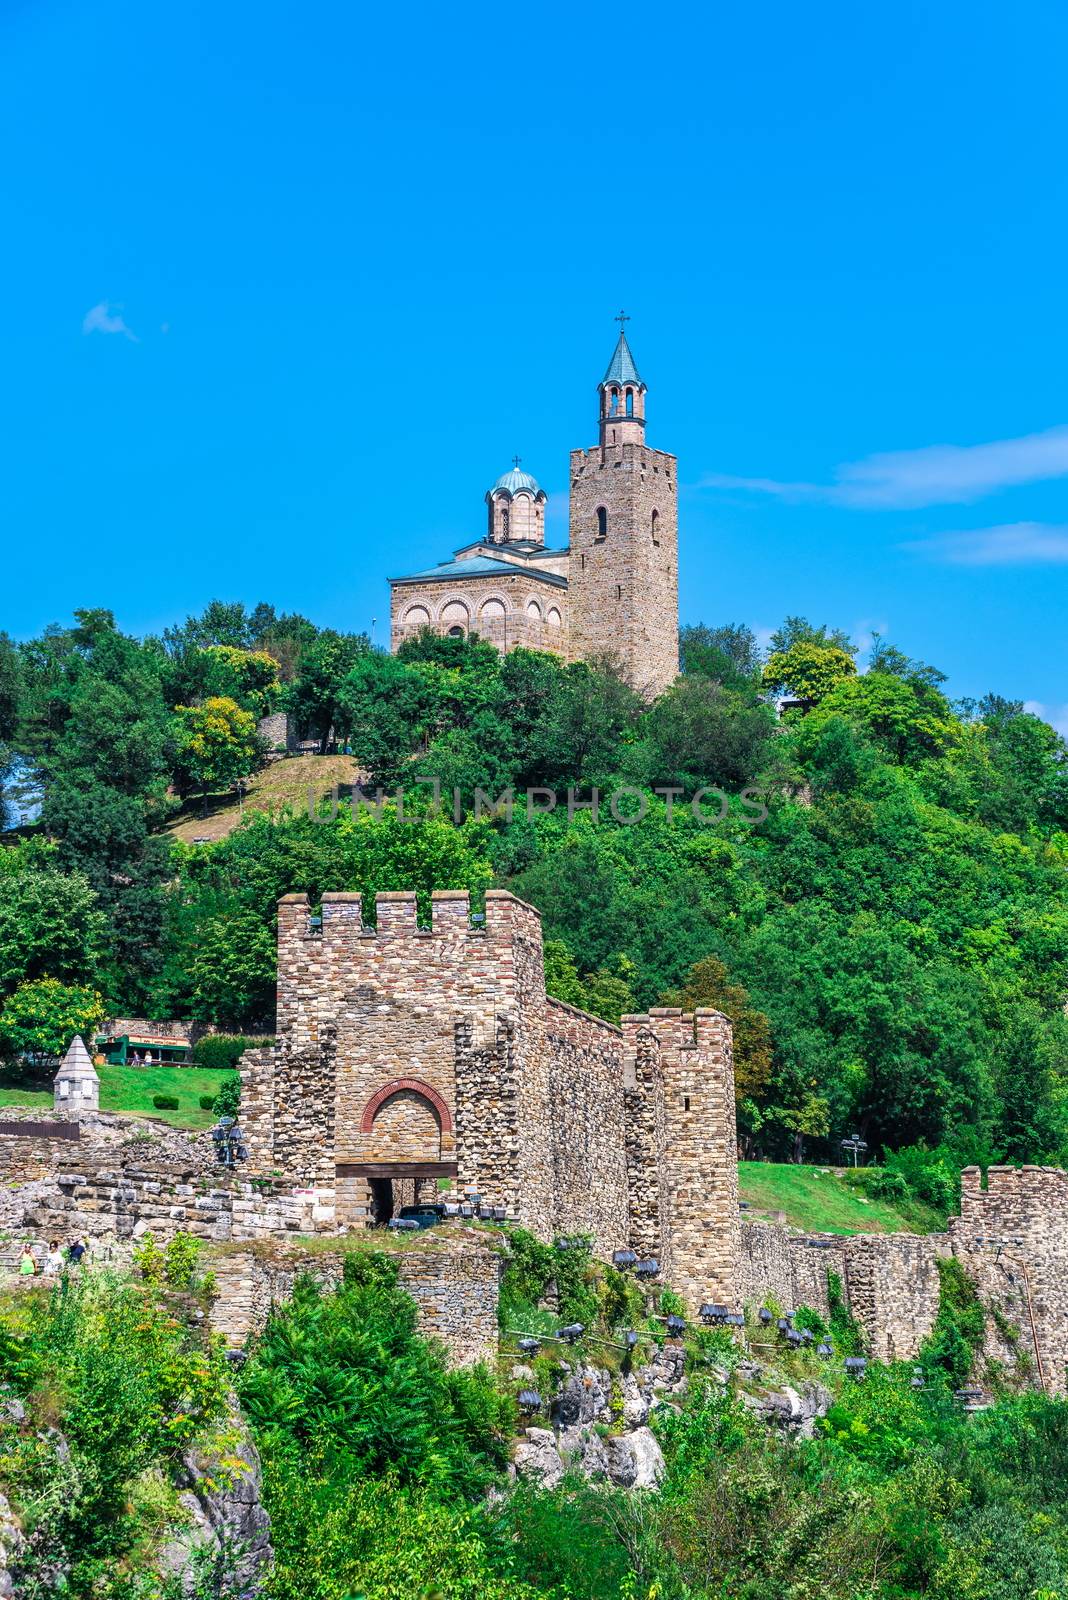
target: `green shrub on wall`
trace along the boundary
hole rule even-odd
[[[235,1069],[244,1050],[259,1048],[273,1044],[273,1038],[226,1034],[213,1034],[200,1039],[193,1049],[193,1064],[197,1067],[224,1069]]]

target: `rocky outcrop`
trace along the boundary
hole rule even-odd
[[[221,1593],[232,1591],[250,1597],[260,1593],[262,1580],[273,1557],[269,1517],[262,1503],[260,1465],[257,1451],[239,1418],[235,1403],[232,1425],[240,1430],[239,1442],[227,1446],[225,1466],[196,1453],[183,1457],[183,1483],[180,1499],[186,1522],[178,1535],[162,1550],[159,1560],[160,1570],[181,1576],[183,1593],[193,1595],[198,1583],[208,1576]]]
[[[593,1481],[607,1481],[622,1488],[652,1488],[664,1472],[664,1457],[649,1424],[650,1415],[659,1407],[679,1399],[686,1386],[683,1348],[667,1343],[644,1367],[620,1373],[588,1365],[565,1368],[561,1384],[548,1409],[552,1427],[531,1426],[519,1440],[514,1457],[515,1474],[552,1487],[568,1471],[576,1471]],[[513,1368],[513,1377],[533,1378],[528,1368]]]
[[[16,1563],[24,1541],[7,1499],[4,1495],[0,1493],[0,1600],[7,1600],[16,1593],[11,1569]]]
[[[786,1385],[761,1395],[741,1394],[742,1403],[771,1425],[797,1438],[813,1438],[816,1420],[826,1415],[832,1400],[831,1393],[818,1383],[808,1382],[799,1389]]]

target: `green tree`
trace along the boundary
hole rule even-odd
[[[287,691],[286,708],[296,719],[299,725],[313,732],[319,739],[322,753],[326,753],[332,732],[337,739],[344,740],[352,730],[343,699],[343,686],[358,657],[370,648],[364,635],[340,634],[333,630],[324,630],[302,651],[298,675]]]
[[[737,1101],[756,1100],[762,1096],[770,1076],[772,1064],[772,1033],[768,1017],[752,1005],[747,990],[740,984],[732,983],[726,966],[718,957],[708,955],[692,967],[683,986],[665,995],[659,1003],[663,1006],[682,1009],[687,1012],[708,1008],[720,1011],[730,1019],[733,1027],[733,1054]]]
[[[809,705],[818,705],[841,684],[856,673],[855,661],[850,651],[836,644],[819,643],[801,639],[784,649],[772,651],[764,665],[763,680],[765,688],[776,694],[788,693]]]
[[[228,787],[251,773],[262,759],[255,718],[228,696],[208,697],[201,706],[177,706],[174,721],[175,762],[179,785],[184,792],[198,790],[206,802],[208,794]]]
[[[55,1057],[63,1055],[76,1035],[81,1035],[92,1053],[93,1036],[104,1016],[104,1001],[99,992],[84,985],[67,985],[50,977],[21,984],[3,1003],[0,1013],[0,1040],[11,1054],[29,1054]]]
[[[799,734],[799,751],[805,760],[830,718],[841,717],[880,744],[893,760],[914,766],[949,749],[959,737],[960,727],[944,697],[936,689],[920,682],[913,682],[885,672],[868,672],[862,676],[848,679],[815,698],[820,702],[805,720]]]
[[[680,786],[690,794],[708,784],[746,785],[754,782],[767,764],[775,726],[774,712],[750,693],[728,688],[712,679],[699,675],[682,677],[656,701],[644,719],[642,740],[637,763],[650,786]]]
[[[105,934],[105,920],[89,883],[81,873],[63,873],[47,868],[35,867],[3,874],[0,901],[0,994],[10,994],[25,982],[51,976],[65,983],[92,983],[97,976]]]

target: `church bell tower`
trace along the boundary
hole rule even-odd
[[[571,452],[569,577],[570,651],[573,659],[614,658],[635,689],[650,700],[668,688],[678,674],[678,548],[676,458],[645,445],[646,385],[639,374],[625,334],[625,315],[620,313],[621,332],[606,373],[599,385],[599,444],[596,448]]]

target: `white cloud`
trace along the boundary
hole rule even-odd
[[[858,650],[861,654],[866,655],[870,652],[875,642],[876,634],[885,641],[890,630],[889,621],[867,618],[856,622],[850,631],[850,635]]]
[[[1068,704],[1057,706],[1053,706],[1032,700],[1024,702],[1024,709],[1051,724],[1063,737],[1068,738]]]
[[[1068,526],[1025,522],[972,530],[948,532],[917,541],[911,541],[901,546],[927,555],[929,559],[945,564],[969,566],[999,566],[1068,564]]]
[[[833,484],[822,484],[708,474],[699,481],[701,487],[741,490],[795,500],[814,500],[850,507],[874,509],[913,508],[949,503],[969,503],[999,490],[1068,475],[1068,426],[1058,426],[1040,433],[972,446],[938,445],[915,450],[881,453],[836,467]]]
[[[134,342],[139,342],[137,336],[126,324],[121,314],[122,305],[113,305],[105,300],[92,307],[83,318],[82,331],[85,336],[95,332],[106,334],[119,334]]]

